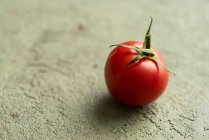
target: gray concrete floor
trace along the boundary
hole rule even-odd
[[[10,140],[39,139],[47,140],[70,139],[81,140],[85,139],[98,140],[121,140],[126,139],[131,140],[152,139],[156,140],[179,139],[209,140],[209,33],[209,1],[205,0],[171,0],[140,1],[136,0],[65,0],[0,0],[0,139]],[[149,15],[155,19],[152,30],[152,44],[164,56],[169,66],[178,75],[175,77],[171,76],[168,87],[162,97],[155,102],[142,108],[130,108],[120,105],[111,98],[107,91],[103,76],[104,63],[110,50],[109,45],[129,40],[143,40],[149,21]]]

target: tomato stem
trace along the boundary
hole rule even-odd
[[[150,49],[151,47],[151,36],[150,32],[153,20],[153,19],[154,18],[150,17],[151,19],[149,27],[145,36],[145,37],[142,49]]]
[[[124,66],[127,67],[133,63],[137,61],[139,61],[144,58],[146,58],[152,60],[158,64],[164,69],[175,76],[175,73],[174,73],[168,69],[166,65],[165,65],[156,58],[153,51],[149,48],[151,48],[151,36],[150,32],[153,20],[153,19],[154,18],[150,17],[151,19],[149,27],[146,33],[146,34],[143,45],[142,49],[135,46],[122,44],[111,45],[110,48],[112,47],[116,47],[120,46],[134,50],[140,54],[137,56],[127,64]]]

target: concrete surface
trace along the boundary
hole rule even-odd
[[[173,1],[163,0],[147,1],[129,0],[67,0],[0,0],[0,139],[11,140],[62,140],[66,139],[79,140],[145,140],[184,139],[205,140],[209,139],[209,23],[209,1],[205,0],[177,0]],[[178,75],[175,77],[171,76],[169,84],[163,96],[155,102],[142,108],[128,108],[117,103],[109,95],[104,82],[103,69],[106,58],[110,50],[109,45],[128,40],[143,40],[149,21],[149,15],[155,19],[152,30],[152,43],[162,54],[171,68]]]

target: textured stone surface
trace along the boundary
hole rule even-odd
[[[139,139],[196,139],[209,139],[209,38],[209,1],[205,0],[194,1],[188,0],[177,0],[173,1],[159,0],[152,1],[124,0],[53,0],[0,0],[0,7],[0,129],[0,139],[12,140],[37,139],[49,140],[58,139],[73,139],[77,140],[88,139],[96,140],[103,139],[109,140],[116,139],[128,139],[132,140]],[[109,45],[128,40],[143,40],[149,21],[150,14],[154,19],[152,31],[152,43],[162,54],[169,65],[178,76],[171,77],[168,87],[163,96],[155,102],[143,108],[129,108],[116,103],[109,95],[104,82],[103,73],[104,64],[109,51]]]

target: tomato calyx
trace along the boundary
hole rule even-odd
[[[136,62],[136,61],[140,61],[141,59],[146,58],[152,60],[158,64],[164,69],[175,76],[175,73],[174,73],[167,68],[167,66],[166,66],[156,57],[155,56],[154,52],[150,49],[151,47],[151,36],[150,32],[153,20],[152,16],[151,18],[150,16],[151,20],[151,21],[148,29],[145,36],[144,42],[142,48],[141,48],[134,46],[130,45],[120,44],[111,45],[110,48],[113,47],[121,46],[127,48],[131,49],[136,51],[139,55],[138,55],[132,60],[127,64],[124,66],[127,67],[132,64]]]

